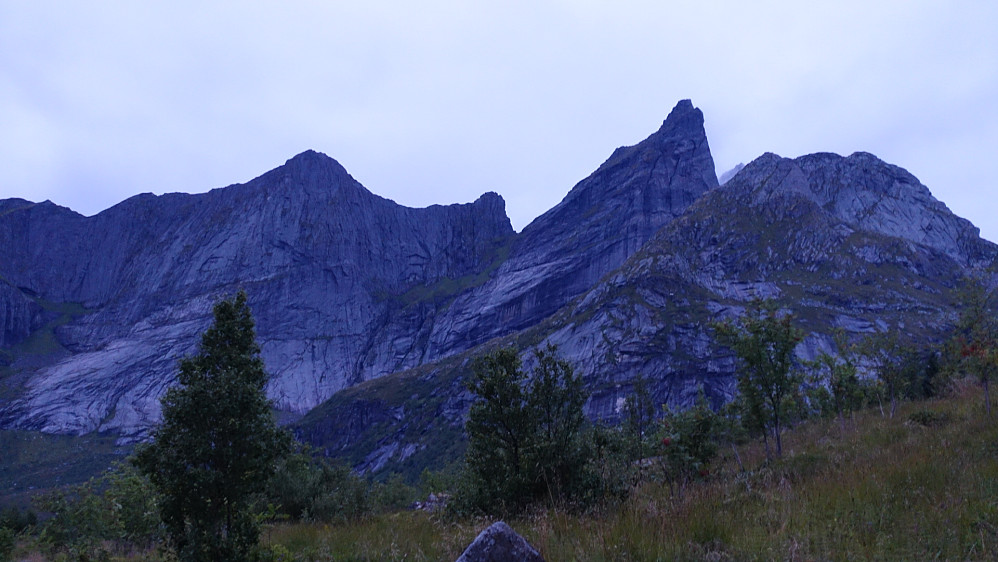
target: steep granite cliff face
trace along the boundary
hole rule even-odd
[[[158,419],[158,397],[172,381],[178,359],[193,350],[199,332],[207,326],[213,301],[242,287],[249,293],[266,364],[273,377],[268,390],[281,408],[303,412],[351,383],[418,364],[421,351],[408,326],[386,331],[384,319],[404,307],[407,291],[450,281],[477,279],[493,265],[513,234],[500,196],[488,193],[472,204],[409,209],[369,193],[331,158],[308,151],[247,184],[234,185],[202,195],[138,195],[90,219],[51,204],[18,203],[0,217],[0,274],[16,291],[12,298],[80,304],[87,311],[52,329],[57,340],[72,355],[56,354],[55,363],[23,356],[11,368],[31,372],[19,398],[3,406],[2,425],[58,432],[117,431],[127,434],[141,433]],[[379,345],[392,347],[396,353],[373,355],[365,352]]]
[[[641,247],[657,230],[677,217],[700,196],[718,184],[704,128],[704,115],[687,100],[682,100],[671,112],[658,131],[637,145],[618,148],[602,166],[574,187],[560,203],[527,226],[513,245],[510,256],[489,282],[460,296],[433,326],[427,359],[434,359],[460,351],[493,338],[532,326],[590,288],[605,275],[618,267]]]
[[[26,381],[16,399],[0,406],[0,426],[78,433],[100,430],[139,436],[158,420],[158,398],[172,381],[178,358],[193,351],[197,334],[207,326],[212,301],[241,287],[248,291],[266,365],[272,376],[268,391],[282,410],[303,413],[346,387],[463,351],[491,338],[526,328],[552,314],[620,265],[654,234],[717,183],[700,111],[687,100],[679,103],[656,133],[638,145],[618,149],[593,175],[579,183],[560,204],[515,236],[499,196],[490,193],[471,204],[410,210],[369,193],[330,158],[309,151],[255,180],[199,195],[139,195],[89,219],[50,203],[4,202],[0,219],[0,272],[14,289],[11,298],[78,304],[83,308],[48,328],[60,347],[44,357],[19,357],[11,367]],[[11,306],[12,314],[23,338],[24,311]]]
[[[951,213],[911,175],[868,154],[807,156],[793,160],[767,154],[748,165],[725,185],[704,194],[679,217],[664,227],[622,266],[573,302],[537,325],[488,345],[514,344],[524,351],[525,365],[530,366],[530,349],[552,343],[582,373],[591,397],[586,407],[590,418],[615,421],[637,375],[647,376],[654,404],[690,405],[701,385],[716,403],[731,398],[735,391],[735,362],[730,351],[717,344],[710,323],[739,314],[753,297],[770,298],[795,315],[807,336],[796,352],[804,360],[836,348],[830,333],[840,327],[856,339],[875,331],[898,329],[916,345],[940,340],[957,315],[952,291],[973,268],[990,266],[998,255],[997,246],[980,238],[971,224]],[[412,471],[438,462],[441,452],[456,448],[444,441],[457,438],[472,397],[461,382],[468,376],[470,360],[481,348],[456,357],[355,387],[313,410],[297,425],[300,436],[333,454],[351,459],[360,470],[378,470],[388,466]],[[363,419],[353,415],[362,404]]]

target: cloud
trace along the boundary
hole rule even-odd
[[[562,0],[542,2],[475,3],[446,1],[343,3],[311,2],[197,3],[5,3],[0,6],[0,196],[50,199],[90,215],[139,192],[200,191],[250,179],[310,147],[335,157],[372,191],[411,206],[470,201],[488,189],[501,192],[517,229],[551,206],[620,145],[636,143],[655,130],[678,99],[690,98],[705,112],[709,138],[719,172],[771,150],[791,157],[815,151],[870,151],[913,172],[958,213],[974,220],[992,240],[998,238],[998,202],[992,203],[998,141],[998,5],[987,1],[940,2],[613,2]]]

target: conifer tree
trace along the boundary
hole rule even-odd
[[[181,361],[177,387],[169,389],[162,399],[163,423],[155,432],[153,441],[138,450],[135,463],[162,495],[160,511],[173,547],[181,560],[247,560],[258,542],[258,525],[250,510],[251,496],[260,491],[274,469],[275,461],[289,450],[290,438],[277,427],[264,388],[267,381],[245,292],[241,291],[233,298],[214,305],[214,323],[203,335],[198,353]]]

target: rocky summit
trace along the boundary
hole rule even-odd
[[[994,263],[998,247],[980,238],[976,227],[949,212],[912,174],[862,152],[845,157],[823,153],[790,160],[768,153],[753,161],[723,186],[708,191],[662,228],[619,268],[545,320],[492,345],[519,345],[528,369],[532,349],[551,344],[582,373],[591,396],[586,406],[590,419],[616,422],[638,376],[645,379],[654,404],[690,405],[701,387],[716,405],[734,397],[735,363],[730,351],[717,343],[710,323],[739,315],[753,298],[770,298],[795,316],[807,335],[796,351],[800,359],[813,359],[821,352],[836,353],[833,333],[840,328],[855,340],[875,331],[899,329],[916,344],[937,343],[957,318],[954,290],[967,274]],[[451,456],[472,397],[464,387],[474,351],[349,389],[311,412],[297,424],[299,434],[329,454],[349,458],[359,470],[374,471],[389,468],[417,471]]]
[[[410,209],[369,193],[330,157],[307,151],[253,181],[197,195],[138,195],[89,219],[47,202],[4,201],[0,218],[0,299],[4,305],[5,402],[2,411],[2,426],[56,432],[112,431],[138,436],[158,420],[158,398],[173,380],[179,359],[191,352],[210,319],[212,302],[243,287],[249,293],[265,362],[272,376],[269,392],[280,409],[302,413],[350,384],[420,364],[426,347],[419,337],[421,312],[437,305],[437,287],[484,282],[514,235],[500,196],[488,192],[472,204]]]
[[[7,200],[0,209],[0,241],[6,377],[0,423],[3,427],[74,433],[108,430],[139,438],[158,420],[158,399],[173,380],[178,359],[193,350],[199,333],[208,325],[211,302],[242,287],[248,290],[266,365],[273,378],[268,390],[279,409],[300,415],[350,385],[458,353],[495,337],[527,328],[553,313],[624,262],[662,226],[717,184],[700,111],[684,100],[670,114],[658,132],[636,146],[620,148],[602,167],[572,190],[563,202],[516,235],[510,226],[501,197],[489,192],[472,204],[410,209],[371,194],[331,158],[309,151],[250,182],[196,195],[136,196],[89,219],[50,203]]]
[[[472,398],[464,388],[470,358],[490,345],[519,345],[529,368],[530,348],[551,343],[582,372],[592,397],[586,407],[592,419],[616,420],[637,376],[646,377],[656,403],[687,405],[701,386],[719,404],[734,392],[734,359],[714,341],[709,322],[738,314],[753,297],[771,298],[796,315],[808,334],[796,352],[804,358],[835,349],[830,333],[838,327],[857,335],[896,326],[923,342],[936,338],[955,318],[952,291],[966,274],[990,267],[998,252],[970,223],[954,215],[911,174],[870,154],[816,154],[790,159],[766,153],[718,184],[700,110],[684,99],[648,139],[616,150],[595,172],[572,188],[561,202],[517,234],[511,229],[501,196],[489,192],[470,204],[410,209],[370,193],[331,158],[310,150],[250,182],[199,194],[139,195],[90,218],[53,204],[12,199],[0,201],[0,427],[63,433],[116,432],[126,440],[141,439],[159,419],[158,399],[175,378],[178,359],[192,352],[217,300],[243,287],[249,296],[276,406],[295,417],[298,434],[332,455],[347,457],[359,470],[428,466],[459,451],[464,417]]]

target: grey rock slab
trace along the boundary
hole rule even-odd
[[[457,559],[457,562],[543,562],[543,557],[527,541],[504,522],[500,521],[493,524],[481,532]]]

